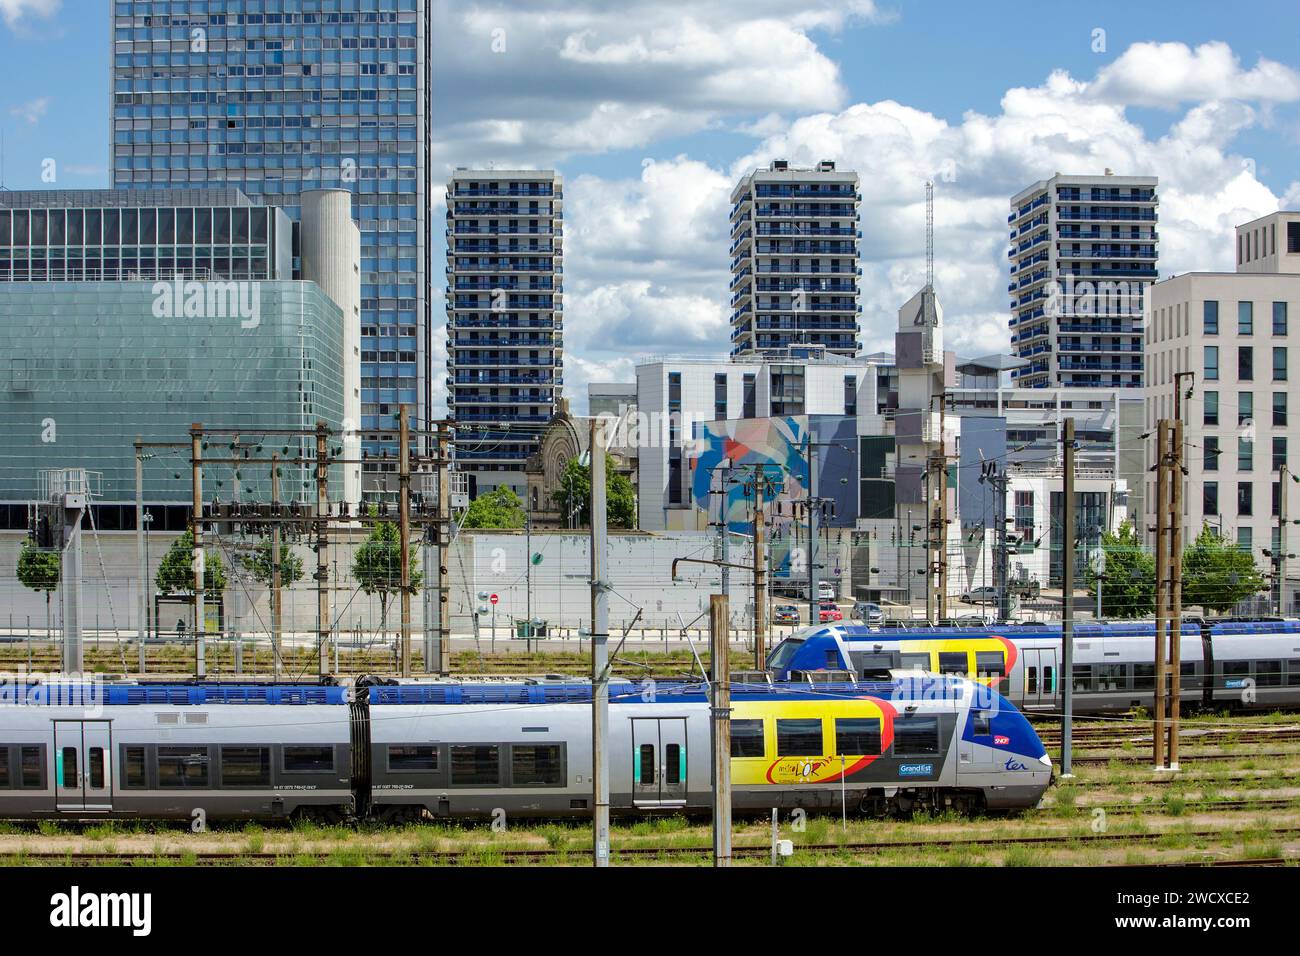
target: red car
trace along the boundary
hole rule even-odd
[[[834,602],[821,602],[819,609],[819,620],[821,623],[834,622],[843,620],[843,614]]]

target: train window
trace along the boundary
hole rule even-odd
[[[562,786],[565,780],[561,746],[557,744],[545,745],[516,745],[511,748],[511,785],[521,787],[534,786],[539,787]]]
[[[1300,686],[1300,660],[1291,659],[1287,663],[1287,674],[1286,681],[1288,686]]]
[[[0,747],[0,789],[7,789],[11,787],[9,766],[10,754],[10,748],[6,747]]]
[[[664,781],[665,785],[675,785],[681,783],[681,744],[671,743],[664,746],[664,758],[665,762]]]
[[[283,751],[282,768],[286,773],[330,773],[334,771],[334,750],[332,746],[286,746]]]
[[[1043,693],[1050,694],[1055,694],[1056,688],[1054,673],[1054,668],[1050,666],[1043,666]]]
[[[158,788],[203,788],[208,786],[209,753],[205,747],[158,747],[157,753]]]
[[[1189,689],[1198,688],[1202,685],[1196,674],[1196,667],[1195,662],[1180,662],[1180,684],[1182,689]]]
[[[77,788],[79,784],[77,751],[76,747],[64,747],[61,752],[61,786],[65,788]]]
[[[901,656],[901,669],[928,671],[931,669],[931,662],[929,653],[903,653]]]
[[[731,720],[731,757],[765,757],[764,727],[762,719]]]
[[[1134,682],[1133,686],[1135,690],[1154,690],[1155,686],[1155,665],[1146,663],[1136,663],[1134,666]]]
[[[814,756],[823,754],[822,728],[820,719],[777,719],[777,756]]]
[[[894,751],[896,756],[911,756],[936,755],[940,752],[938,720],[936,716],[921,716],[909,715],[895,722]]]
[[[43,788],[45,784],[43,750],[38,746],[23,746],[21,750],[21,787],[26,788]]]
[[[638,764],[639,771],[638,776],[638,783],[644,785],[652,785],[655,781],[655,764],[654,759],[655,749],[653,744],[642,744],[640,748]]]
[[[1111,691],[1127,689],[1128,684],[1126,666],[1122,664],[1100,664],[1098,670],[1098,691]]]
[[[1224,661],[1223,666],[1224,687],[1236,689],[1242,686],[1239,682],[1250,677],[1250,661]]]
[[[1038,693],[1038,672],[1037,667],[1033,666],[1026,667],[1026,693],[1032,695]]]
[[[976,651],[976,670],[978,674],[986,676],[1005,676],[1006,671],[1004,653],[1000,651]]]
[[[1260,660],[1256,664],[1257,685],[1263,687],[1267,686],[1274,687],[1282,685],[1282,660]]]
[[[973,735],[982,737],[991,735],[991,714],[986,711],[976,711],[972,713]]]
[[[123,763],[122,787],[127,788],[147,788],[145,748],[141,746],[122,747]]]
[[[105,785],[105,761],[103,747],[90,747],[88,751],[88,786],[93,789],[103,789]]]
[[[840,666],[840,660],[838,651],[833,649],[825,651],[825,666],[830,669],[838,669]]]
[[[967,656],[966,652],[939,652],[938,656],[939,662],[939,673],[944,674],[965,675],[968,669]]]
[[[1087,692],[1095,689],[1093,682],[1091,665],[1072,665],[1073,679],[1073,688],[1075,692]]]
[[[234,788],[255,787],[265,787],[271,784],[271,763],[269,747],[230,747],[221,747],[221,786]]]
[[[500,782],[499,747],[495,745],[455,745],[450,748],[451,785],[462,785],[497,786]]]
[[[836,753],[846,755],[873,755],[881,753],[881,727],[879,718],[854,718],[850,719],[835,719]]]
[[[420,745],[389,745],[387,749],[388,770],[394,772],[433,772],[439,769],[437,747]]]

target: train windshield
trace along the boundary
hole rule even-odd
[[[803,639],[787,638],[779,643],[769,656],[767,662],[767,666],[769,670],[783,671],[787,669],[789,663],[800,647],[804,643]]]

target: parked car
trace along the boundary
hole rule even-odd
[[[800,621],[799,609],[793,605],[779,605],[774,609],[773,616],[773,624],[799,625]]]
[[[998,603],[998,592],[996,588],[989,586],[981,586],[974,589],[961,595],[961,600],[966,603],[975,604],[994,604]]]
[[[884,612],[878,603],[859,601],[854,604],[851,614],[851,617],[868,625],[881,625],[884,620]]]
[[[818,596],[821,601],[833,601],[837,598],[836,588],[831,582],[823,580],[819,582],[818,589]]]
[[[843,620],[843,615],[838,606],[832,601],[824,601],[820,603],[819,612],[819,621],[823,623],[841,621]]]

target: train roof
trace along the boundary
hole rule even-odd
[[[1063,629],[1059,623],[1011,623],[993,626],[973,627],[949,626],[924,626],[912,628],[881,628],[860,624],[837,624],[801,629],[790,636],[798,641],[837,635],[843,640],[878,643],[935,638],[1036,637],[1060,639]],[[1210,635],[1271,635],[1300,633],[1300,620],[1232,620],[1207,622]],[[1156,624],[1152,621],[1136,621],[1121,623],[1079,623],[1074,626],[1075,639],[1154,637]],[[1195,637],[1201,633],[1201,624],[1184,620],[1180,633]]]
[[[342,686],[307,684],[164,684],[117,684],[55,681],[0,685],[0,703],[30,705],[72,706],[187,705],[241,704],[246,705],[336,705],[349,703],[348,689]]]
[[[591,682],[551,683],[493,683],[443,683],[376,686],[370,688],[370,703],[384,705],[534,704],[590,703],[593,698]],[[812,684],[802,681],[767,683],[731,683],[732,700],[843,699],[847,697],[874,697],[893,700],[957,699],[965,687],[974,686],[984,695],[987,689],[961,678],[925,674],[914,678],[905,677],[887,681],[831,682]],[[656,681],[652,684],[611,680],[609,691],[611,704],[662,702],[708,702],[708,685],[699,681]]]

